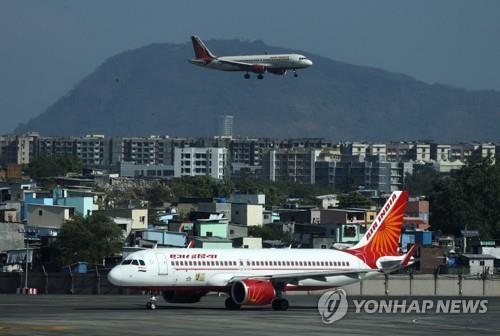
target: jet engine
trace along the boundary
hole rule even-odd
[[[253,64],[251,68],[252,69],[251,71],[258,74],[262,74],[265,73],[266,69],[267,68],[263,65],[257,64]]]
[[[233,283],[231,289],[231,296],[235,303],[242,305],[263,305],[270,304],[275,297],[276,293],[274,287],[270,281],[258,280],[247,279],[245,280],[240,280]]]
[[[162,291],[162,295],[165,301],[171,303],[195,303],[200,301],[201,297],[205,295],[206,294],[205,292],[193,291]]]
[[[268,67],[267,72],[277,75],[284,75],[286,73],[286,69],[277,69],[269,68]]]

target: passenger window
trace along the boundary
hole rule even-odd
[[[347,260],[346,265],[347,266],[349,266],[349,262]]]
[[[226,261],[224,261],[224,266],[228,266],[228,262]]]
[[[312,266],[312,265],[311,261],[309,261],[307,262],[308,266]]]
[[[140,265],[145,266],[145,262],[143,260],[139,260]]]
[[[171,261],[171,266],[174,266],[175,264],[175,262],[173,261]]]
[[[179,265],[179,261],[175,261],[175,265],[178,266]]]

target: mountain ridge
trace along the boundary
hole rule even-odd
[[[135,136],[153,134],[167,134],[173,136],[212,136],[214,117],[222,113],[235,115],[235,135],[257,137],[323,137],[332,139],[380,141],[422,139],[432,139],[438,141],[496,141],[500,139],[500,92],[492,90],[467,90],[443,84],[428,84],[410,76],[366,66],[360,66],[333,60],[306,52],[269,46],[262,41],[210,40],[205,42],[215,55],[232,55],[297,52],[305,55],[315,63],[311,68],[298,71],[299,77],[266,74],[264,80],[257,80],[255,74],[247,81],[240,72],[221,72],[197,67],[186,62],[193,54],[191,44],[156,43],[120,53],[109,58],[72,89],[38,116],[16,128],[15,133],[38,131],[44,135],[78,135],[101,133],[112,136]]]

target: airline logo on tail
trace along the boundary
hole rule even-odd
[[[406,207],[408,196],[408,192],[404,191],[396,191],[391,195],[363,238],[353,247],[344,251],[346,252],[355,255],[361,259],[372,268],[377,268],[376,262],[380,257],[387,256],[398,256],[398,249],[404,214]]]
[[[213,60],[215,57],[205,45],[201,39],[200,39],[196,36],[192,36],[191,38],[196,59],[198,59],[208,61]]]

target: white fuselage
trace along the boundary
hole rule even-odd
[[[205,67],[218,70],[231,71],[247,71],[235,63],[233,65],[231,62],[239,62],[247,64],[263,65],[268,69],[281,69],[285,70],[290,69],[297,69],[306,68],[312,65],[312,62],[304,56],[299,54],[270,54],[266,55],[258,55],[236,56],[224,56],[215,58],[209,62],[205,62],[194,60],[190,60],[191,63]],[[223,62],[228,60],[229,62]]]
[[[114,267],[108,275],[108,279],[115,285],[124,287],[160,290],[224,290],[232,279],[239,277],[316,272],[360,270],[361,269],[370,270],[370,267],[357,257],[343,251],[320,249],[262,249],[258,250],[240,249],[181,249],[160,248],[135,252],[129,255],[122,264]],[[379,274],[376,269],[356,276],[344,275],[329,276],[319,280],[310,279],[300,280],[296,284],[288,285],[284,290],[308,290],[321,289],[341,286],[360,281],[364,278]]]

